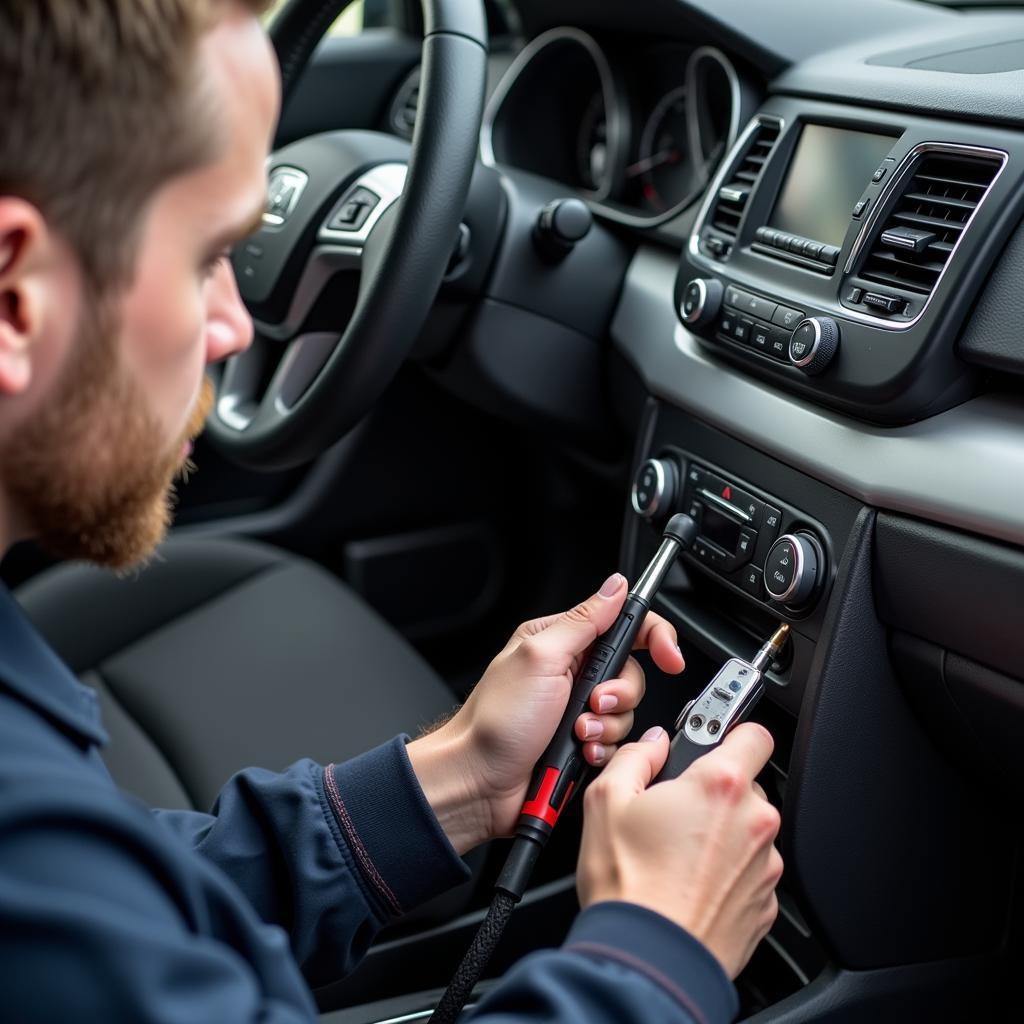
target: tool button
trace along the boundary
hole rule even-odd
[[[750,334],[749,340],[749,344],[755,349],[762,352],[766,352],[770,344],[771,332],[769,327],[761,324],[755,324]]]
[[[776,309],[771,319],[773,323],[792,331],[804,317],[803,311],[780,305]]]
[[[742,689],[741,685],[738,681],[734,680],[729,683],[729,689],[735,693],[737,693]]]
[[[740,580],[740,586],[745,592],[758,599],[762,600],[764,596],[762,570],[754,566],[748,566],[743,571]]]
[[[746,292],[740,292],[736,307],[744,313],[765,320],[770,320],[777,307],[776,303],[770,301]]]
[[[753,324],[749,319],[743,318],[737,318],[733,326],[732,337],[738,342],[746,343],[749,336],[753,328]]]
[[[758,539],[758,534],[755,530],[749,529],[743,529],[738,540],[735,553],[736,557],[735,562],[736,567],[742,566],[748,562],[753,555]]]
[[[789,362],[789,348],[790,334],[785,331],[773,331],[771,337],[768,349],[768,354],[774,358],[782,361]]]
[[[708,734],[714,736],[721,730],[721,723],[718,719],[713,719],[708,722],[707,729]]]
[[[720,687],[714,687],[712,692],[715,696],[724,701],[730,702],[734,699],[734,694]]]
[[[689,720],[688,727],[694,730],[698,730],[704,725],[704,718],[700,715],[693,715]]]
[[[613,648],[617,649],[633,624],[634,620],[634,614],[626,613],[610,635],[606,635],[604,639],[607,644]]]

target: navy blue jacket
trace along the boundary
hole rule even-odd
[[[310,987],[336,979],[355,965],[382,924],[466,877],[466,867],[452,849],[418,786],[401,737],[339,767],[302,760],[280,774],[249,768],[230,779],[210,813],[150,810],[116,788],[98,753],[105,740],[94,693],[81,685],[35,632],[5,589],[0,585],[0,1017],[24,1024],[53,1021],[214,1024],[309,1022],[317,1017]],[[715,1024],[731,1020],[737,1008],[734,989],[711,954],[688,934],[657,914],[627,904],[605,903],[582,912],[561,949],[536,953],[516,966],[473,1014],[479,1024],[520,1024],[524,1022]]]

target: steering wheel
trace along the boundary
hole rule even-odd
[[[483,0],[422,0],[424,22],[418,114],[411,147],[399,138],[375,132],[336,131],[305,138],[273,153],[268,164],[269,194],[261,229],[232,257],[239,288],[255,322],[256,336],[250,349],[226,362],[206,432],[230,459],[256,469],[283,469],[309,461],[339,439],[365,415],[401,366],[425,320],[455,249],[477,153],[487,71],[487,35]],[[290,0],[275,22],[270,33],[281,63],[284,103],[288,101],[319,40],[350,0]]]

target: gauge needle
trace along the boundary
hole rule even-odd
[[[678,161],[680,155],[678,149],[670,148],[659,152],[628,166],[624,172],[626,177],[632,177],[647,172],[655,167],[667,162],[673,163]]]

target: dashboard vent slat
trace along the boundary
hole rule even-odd
[[[862,278],[899,288],[919,295],[930,296],[967,225],[1001,167],[999,159],[942,151],[922,155],[902,182],[898,197],[883,221],[877,224],[859,272]]]
[[[748,141],[742,156],[718,191],[707,222],[715,239],[715,246],[719,251],[711,254],[722,256],[736,239],[746,205],[780,134],[780,124],[768,121],[761,121]]]

